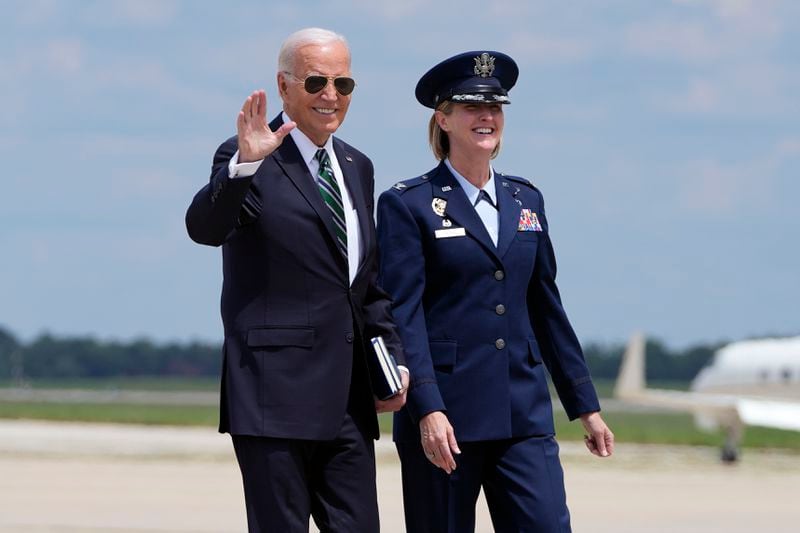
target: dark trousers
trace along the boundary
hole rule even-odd
[[[351,415],[347,414],[337,437],[329,441],[314,441],[233,435],[232,440],[242,475],[250,533],[308,533],[310,515],[322,533],[375,533],[379,531],[375,470],[374,444]]]
[[[563,472],[558,455],[558,445],[552,436],[501,440],[459,443],[462,454],[456,457],[457,469],[450,475],[433,465],[425,458],[420,443],[396,443],[401,462],[406,529],[408,533],[472,533],[475,527],[475,508],[481,487],[483,487],[495,533],[567,533],[571,531],[563,478]]]

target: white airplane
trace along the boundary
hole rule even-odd
[[[800,337],[740,341],[727,345],[716,352],[710,365],[702,369],[693,381],[689,391],[648,389],[645,382],[645,337],[641,334],[633,334],[625,351],[614,391],[614,397],[641,405],[694,412],[696,424],[702,429],[712,431],[722,427],[727,434],[721,457],[724,462],[735,462],[738,457],[738,449],[744,427],[750,425],[800,431]]]

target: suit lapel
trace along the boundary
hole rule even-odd
[[[315,179],[311,175],[305,162],[290,135],[287,135],[278,149],[272,154],[275,160],[305,199],[310,205],[324,224],[327,234],[335,248],[338,249],[338,243],[331,214],[321,196]],[[279,115],[269,126],[273,132],[283,124],[282,119]],[[336,253],[336,259],[347,272],[347,262],[341,253]]]
[[[519,192],[519,187],[495,173],[496,191],[496,196],[498,200],[499,218],[499,229],[497,253],[502,258],[509,248],[518,231],[521,209],[521,204],[519,204],[516,197]]]
[[[497,256],[497,250],[475,208],[470,204],[465,192],[442,161],[437,169],[432,181],[434,198],[441,198],[446,199],[445,218],[450,218],[457,225],[462,227],[488,251],[494,256]]]

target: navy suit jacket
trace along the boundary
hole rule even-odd
[[[381,283],[394,299],[393,314],[403,343],[411,380],[406,407],[395,415],[395,440],[417,441],[419,418],[435,410],[445,411],[459,441],[480,441],[554,433],[550,397],[543,367],[547,367],[570,420],[584,413],[599,410],[598,400],[580,346],[562,306],[555,282],[556,266],[541,193],[525,179],[495,173],[499,218],[498,246],[494,245],[480,218],[450,170],[443,163],[425,175],[399,183],[381,195],[378,204],[378,234],[381,257]],[[539,220],[538,231],[520,231],[520,220],[525,208]],[[437,230],[450,230],[450,236],[436,236]]]
[[[349,282],[346,260],[337,248],[331,215],[291,136],[287,136],[280,147],[264,160],[254,177],[229,179],[228,164],[238,147],[236,136],[222,143],[214,157],[210,182],[195,195],[185,218],[190,237],[198,243],[222,247],[224,276],[220,308],[225,332],[221,392],[220,431],[234,434],[321,440],[334,438],[341,427],[348,404],[363,417],[374,437],[379,433],[366,365],[364,340],[382,334],[394,356],[402,363],[403,353],[392,322],[388,297],[376,284],[378,269],[373,209],[373,165],[366,156],[335,137],[333,145],[357,214],[362,238],[362,260],[353,283]],[[274,131],[283,123],[279,116],[269,126]]]

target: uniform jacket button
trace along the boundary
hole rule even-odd
[[[506,309],[504,305],[503,304],[499,304],[495,307],[495,311],[497,315],[503,315],[506,311]]]
[[[352,343],[354,339],[354,335],[351,333],[347,333],[345,338],[347,343]]]
[[[506,347],[506,341],[505,343],[504,339],[500,338],[495,341],[495,345],[496,349],[501,350]]]
[[[504,279],[505,275],[503,271],[502,270],[498,270],[494,272],[494,278],[499,281],[501,281]]]

